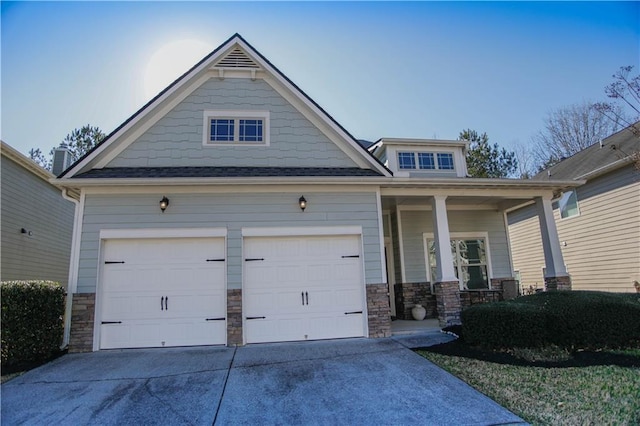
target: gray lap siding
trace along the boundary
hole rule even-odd
[[[212,194],[195,194],[173,193],[168,189],[165,194],[170,200],[170,205],[163,214],[158,203],[163,194],[101,194],[87,195],[85,200],[79,261],[77,293],[92,293],[96,291],[100,243],[100,231],[107,229],[227,228],[227,289],[242,289],[242,228],[253,227],[304,227],[361,226],[364,257],[365,283],[370,284],[383,282],[381,262],[378,214],[375,192],[324,193],[308,192],[304,194],[309,204],[303,213],[298,205],[299,192],[254,194],[238,193]]]

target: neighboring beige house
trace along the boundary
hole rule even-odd
[[[574,290],[594,290],[618,292],[634,292],[634,281],[640,280],[640,171],[638,167],[638,153],[640,149],[640,137],[625,129],[581,151],[533,177],[533,181],[567,180],[586,181],[583,185],[557,195],[552,206],[562,253]],[[529,206],[508,212],[509,231],[514,267],[523,289],[544,288],[543,269],[545,264],[540,236],[540,228],[535,206]]]
[[[1,281],[14,280],[54,280],[66,286],[68,281],[70,253],[75,207],[74,203],[64,198],[61,191],[48,181],[56,177],[4,142],[0,142],[1,146],[1,252],[0,277]]]

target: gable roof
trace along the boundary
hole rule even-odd
[[[269,84],[278,86],[299,101],[306,113],[324,123],[335,136],[332,140],[361,167],[374,169],[382,176],[392,176],[391,172],[376,158],[360,145],[356,139],[314,101],[239,35],[236,33],[167,87],[119,126],[100,143],[57,177],[60,178],[69,178],[81,173],[85,173],[94,168],[102,168],[116,153],[120,152],[136,139],[136,126],[142,126],[163,114],[163,110],[174,101],[187,94],[201,83],[210,77],[210,71],[217,71],[222,79],[227,73],[240,72],[250,72],[253,79],[259,72],[270,78]]]
[[[586,148],[535,175],[532,179],[541,181],[558,180],[574,180],[591,178],[626,165],[632,161],[630,156],[640,149],[640,137],[632,132],[630,128],[626,128]]]

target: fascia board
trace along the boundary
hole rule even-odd
[[[428,146],[465,147],[469,145],[469,141],[451,140],[427,139],[413,139],[391,138],[382,138],[378,143],[385,145],[398,145],[421,146],[421,147]]]
[[[47,182],[55,176],[47,170],[43,168],[33,161],[3,141],[0,141],[0,150],[3,156],[11,160],[38,177]]]
[[[616,161],[607,165],[591,171],[587,173],[577,177],[576,180],[589,180],[623,167],[634,160],[630,157],[626,157]]]
[[[420,190],[451,189],[463,189],[478,190],[497,189],[558,191],[583,185],[586,181],[551,181],[539,182],[527,180],[489,179],[425,179],[418,181],[410,179],[378,177],[363,178],[359,177],[284,177],[258,178],[254,177],[240,178],[141,178],[105,179],[95,178],[79,179],[61,178],[49,180],[57,186],[68,188],[80,188],[114,186],[147,186],[151,187],[164,186],[209,186],[232,185],[277,185],[290,186],[302,184],[307,185],[369,185],[380,186],[387,195],[395,189],[416,189]]]

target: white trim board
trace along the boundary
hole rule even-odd
[[[153,238],[206,238],[227,237],[227,228],[183,228],[167,229],[149,228],[147,229],[101,229],[99,235],[100,240],[111,239],[135,239],[142,238],[146,239]]]
[[[279,237],[298,236],[351,235],[362,235],[362,226],[336,226],[334,227],[329,226],[325,227],[271,227],[249,228],[242,228],[242,237]]]

